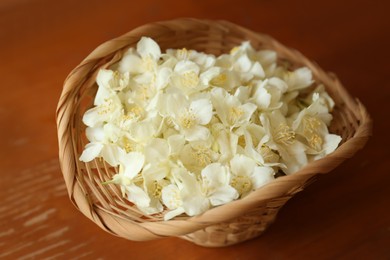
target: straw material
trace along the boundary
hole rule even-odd
[[[214,21],[190,19],[181,19],[144,25],[99,46],[79,65],[74,69],[66,79],[57,109],[57,119],[60,163],[70,198],[76,207],[85,215],[107,232],[127,239],[139,241],[150,240],[170,236],[177,236],[203,246],[216,247],[238,243],[260,235],[274,220],[279,209],[296,193],[302,190],[316,175],[329,172],[364,146],[371,133],[372,122],[364,106],[357,100],[352,98],[333,74],[328,74],[297,51],[289,49],[268,36],[257,33],[225,21]],[[228,52],[243,41],[249,40],[255,49],[271,49],[276,51],[281,59],[289,61],[293,67],[306,66],[311,69],[316,80],[323,83],[336,104],[333,114],[334,118],[330,130],[343,138],[342,144],[336,151],[324,158],[313,162],[294,174],[281,177],[253,192],[244,198],[209,210],[201,215],[193,217],[180,216],[170,221],[163,221],[164,213],[146,217],[133,205],[121,197],[119,188],[115,185],[101,185],[102,182],[110,180],[117,170],[99,159],[86,163],[80,162],[78,159],[87,141],[84,134],[85,128],[81,120],[84,113],[92,104],[97,88],[95,78],[99,69],[108,67],[121,59],[122,55],[129,47],[134,46],[142,36],[148,36],[157,41],[163,50],[170,48],[187,48],[217,55]]]

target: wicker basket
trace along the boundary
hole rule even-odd
[[[71,200],[80,211],[107,232],[131,240],[142,241],[171,236],[180,237],[203,246],[216,247],[231,245],[259,236],[274,220],[279,209],[296,193],[302,190],[312,179],[315,175],[329,172],[346,159],[354,155],[356,151],[362,148],[371,134],[371,120],[364,106],[357,100],[352,98],[334,75],[325,72],[298,52],[287,48],[268,36],[257,33],[225,21],[214,21],[190,19],[182,19],[144,25],[99,46],[79,65],[67,76],[57,110],[57,119],[60,163],[68,191]],[[86,164],[78,160],[86,142],[84,134],[85,128],[81,120],[83,113],[91,106],[96,90],[95,78],[99,68],[105,68],[120,60],[127,48],[135,45],[142,36],[149,36],[158,42],[162,49],[184,47],[217,55],[228,52],[231,48],[248,39],[255,49],[265,48],[275,50],[281,59],[288,60],[294,66],[306,66],[311,69],[316,80],[323,83],[336,103],[333,113],[334,119],[331,126],[331,132],[341,135],[344,142],[337,150],[323,159],[311,163],[295,174],[278,178],[267,185],[253,192],[245,198],[208,210],[204,214],[193,217],[180,217],[167,221],[163,221],[163,215],[144,216],[136,207],[121,197],[119,189],[116,185],[101,185],[117,171],[99,159]]]

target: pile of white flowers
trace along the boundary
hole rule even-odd
[[[150,38],[142,37],[135,48],[128,49],[120,62],[107,69],[100,69],[96,79],[98,88],[93,107],[84,114],[83,121],[87,127],[86,134],[89,141],[80,157],[81,161],[88,162],[96,158],[103,158],[110,166],[117,167],[118,172],[109,183],[119,184],[123,195],[147,215],[165,211],[166,220],[184,213],[190,216],[198,215],[212,207],[224,204],[242,197],[273,180],[277,172],[292,174],[311,161],[321,158],[335,150],[342,138],[327,131],[332,118],[331,113],[334,103],[322,85],[315,84],[310,70],[306,67],[290,70],[278,60],[277,53],[270,50],[255,51],[249,42],[244,42],[229,53],[217,57],[193,50],[181,49],[169,49],[163,54],[158,44]]]

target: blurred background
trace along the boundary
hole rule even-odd
[[[321,1],[253,0],[229,1],[176,0],[162,1],[153,0],[131,1],[66,0],[62,1],[36,0],[0,0],[0,236],[0,258],[60,258],[64,259],[89,258],[119,258],[150,259],[161,258],[196,259],[221,256],[227,259],[291,259],[329,259],[339,258],[390,259],[390,192],[388,188],[390,180],[388,163],[390,142],[388,137],[389,65],[390,5],[388,1],[335,0]],[[297,49],[324,69],[336,73],[349,92],[360,99],[374,118],[374,135],[364,150],[329,174],[320,177],[317,182],[291,200],[282,210],[273,226],[261,237],[233,247],[218,249],[201,248],[176,238],[147,242],[133,242],[114,237],[104,232],[75,209],[69,200],[58,164],[58,151],[55,118],[56,107],[66,76],[98,45],[146,23],[181,17],[223,19],[272,36],[287,46]]]

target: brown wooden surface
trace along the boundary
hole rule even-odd
[[[128,1],[97,1],[1,0],[0,5],[0,217],[0,259],[32,258],[71,259],[211,259],[219,257],[229,259],[390,259],[390,173],[389,166],[390,147],[388,118],[390,94],[389,78],[390,18],[388,14],[390,7],[387,1],[294,1],[267,0],[215,1],[160,1],[156,0]],[[351,94],[357,97],[366,105],[374,120],[374,134],[365,149],[330,173],[321,177],[312,185],[292,199],[281,211],[276,221],[262,237],[235,246],[216,249],[202,248],[180,239],[170,238],[147,242],[133,242],[112,236],[104,232],[75,209],[68,199],[57,159],[58,150],[55,121],[55,110],[65,77],[88,53],[101,43],[145,23],[179,17],[190,17],[229,20],[254,30],[269,34],[288,46],[298,49],[326,69],[336,73]]]

